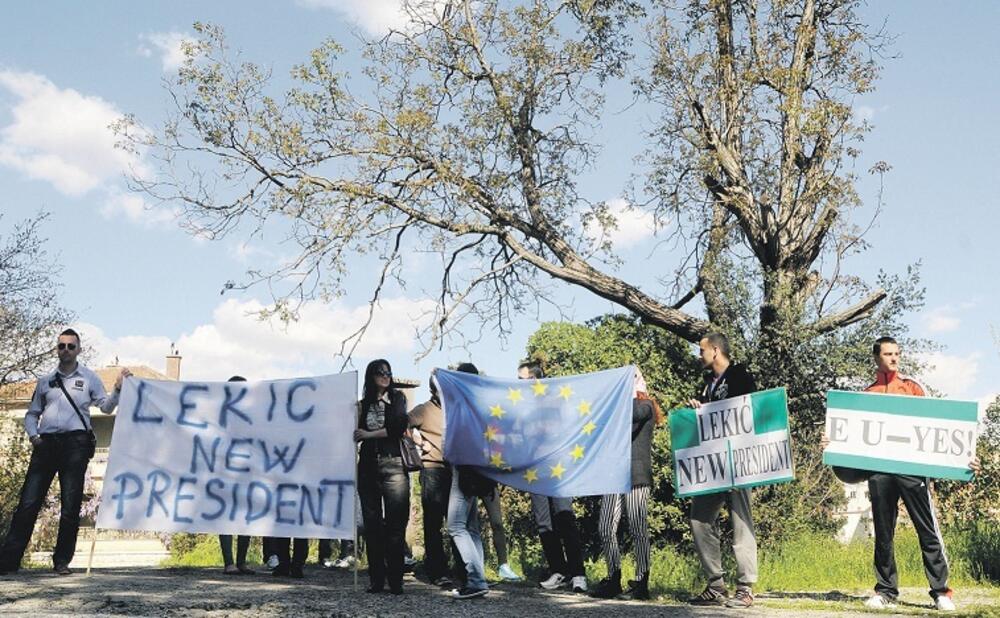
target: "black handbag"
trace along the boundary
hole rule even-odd
[[[56,375],[56,380],[57,384],[73,408],[87,433],[89,440],[89,449],[87,457],[89,459],[93,458],[96,452],[97,441],[96,436],[91,426],[88,425],[75,402],[66,389],[60,376]]]
[[[411,436],[410,431],[406,430],[400,439],[400,451],[403,467],[406,472],[412,472],[421,470],[423,466],[420,452]]]

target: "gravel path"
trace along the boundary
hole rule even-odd
[[[403,596],[364,593],[364,573],[359,579],[359,590],[355,593],[351,574],[307,567],[305,580],[276,579],[266,573],[249,576],[225,576],[217,569],[172,569],[118,568],[95,570],[90,577],[78,573],[64,578],[45,571],[26,571],[0,578],[0,615],[63,616],[121,615],[206,617],[253,616],[268,617],[312,615],[459,618],[498,616],[524,618],[539,616],[667,616],[692,617],[732,615],[734,611],[717,608],[694,608],[667,600],[651,603],[594,600],[582,595],[546,592],[527,584],[505,584],[493,589],[487,598],[465,601],[452,600],[441,590],[408,577]],[[869,615],[845,610],[860,607],[854,596],[811,594],[764,595],[752,610],[734,612],[741,616],[807,616],[812,617]],[[823,607],[824,600],[834,607]],[[853,601],[845,607],[843,601]]]

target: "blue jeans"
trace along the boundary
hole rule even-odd
[[[465,496],[459,488],[458,471],[453,468],[452,481],[448,506],[448,531],[465,564],[467,573],[467,587],[474,589],[481,590],[489,588],[485,578],[484,554],[480,532],[480,523],[478,511],[478,498]]]

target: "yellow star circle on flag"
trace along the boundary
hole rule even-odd
[[[551,467],[551,478],[557,478],[561,480],[562,475],[565,473],[566,470],[559,461],[555,467]]]
[[[591,414],[591,404],[586,401],[581,401],[577,408],[581,416],[585,416]]]
[[[512,404],[516,404],[523,399],[523,394],[520,389],[508,388],[509,391],[507,397],[512,403]]]
[[[589,435],[595,430],[597,426],[592,422],[588,422],[583,428],[582,431],[584,434]]]
[[[498,468],[503,468],[506,464],[502,458],[502,454],[498,452],[493,454],[490,459],[491,465],[492,465]]]
[[[498,403],[490,408],[490,413],[492,417],[502,418],[505,412]]]
[[[571,452],[571,456],[573,457],[574,461],[578,461],[579,459],[583,458],[584,454],[584,448],[580,445],[575,445],[575,448]]]
[[[535,396],[541,396],[545,395],[548,387],[548,385],[541,383],[537,378],[535,382],[532,386],[533,391]]]
[[[568,385],[560,387],[559,396],[563,398],[567,401],[572,397],[573,393],[572,389]]]
[[[528,469],[525,473],[522,478],[524,478],[529,484],[538,480],[537,469]]]
[[[492,426],[488,426],[486,431],[484,433],[484,437],[489,441],[495,441],[497,437],[498,433],[496,428]]]

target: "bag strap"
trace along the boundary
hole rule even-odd
[[[66,398],[70,403],[84,427],[88,431],[92,431],[92,429],[86,422],[75,402],[66,389],[60,376],[56,373],[56,381]]]

